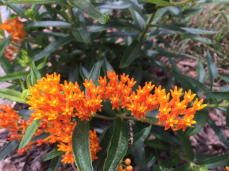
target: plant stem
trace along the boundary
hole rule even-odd
[[[70,20],[71,24],[76,24],[74,17],[73,11],[73,7],[69,7],[69,12],[70,18],[71,22]]]
[[[140,40],[141,42],[144,37],[147,31],[151,24],[151,23],[157,14],[159,10],[158,8],[157,11],[151,14],[151,15],[146,24],[146,26],[143,32],[141,33],[140,37],[139,41]]]
[[[173,2],[172,0],[169,2],[176,6],[185,4],[186,3],[193,1],[194,0],[186,0],[178,2]]]
[[[229,105],[229,103],[225,103],[221,104],[207,104],[207,107],[211,108],[224,107],[228,107]]]
[[[95,117],[106,120],[114,120],[118,118],[116,117],[108,117],[100,115],[96,113],[93,113],[92,116]]]

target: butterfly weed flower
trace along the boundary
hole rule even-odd
[[[0,25],[0,29],[5,31],[9,34],[12,34],[11,40],[12,42],[12,44],[8,45],[4,53],[8,60],[11,61],[13,60],[15,56],[18,51],[18,48],[13,43],[18,44],[19,42],[24,40],[26,32],[24,31],[23,26],[24,26],[22,22],[19,21],[18,16],[17,18],[11,19],[9,19],[5,21]]]

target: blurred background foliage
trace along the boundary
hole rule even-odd
[[[164,128],[136,121],[132,121],[134,133],[134,146],[129,149],[127,155],[132,159],[134,167],[140,170],[206,170],[210,169],[217,170],[223,170],[228,163],[227,154],[229,146],[227,133],[229,124],[229,109],[228,111],[229,89],[228,85],[229,79],[228,61],[229,53],[229,13],[228,2],[224,0],[210,0],[188,1],[179,5],[180,0],[171,5],[169,1],[155,0],[143,1],[139,0],[101,1],[94,0],[88,6],[87,1],[60,1],[47,1],[39,0],[23,1],[9,0],[0,2],[7,7],[7,18],[18,16],[24,21],[24,28],[27,33],[25,40],[18,45],[20,49],[15,60],[10,63],[3,53],[10,40],[1,30],[2,40],[0,44],[0,64],[7,75],[0,77],[0,82],[10,82],[11,86],[6,89],[0,89],[0,96],[21,103],[25,101],[22,90],[23,85],[28,88],[30,84],[34,84],[36,80],[48,73],[56,72],[61,74],[61,79],[73,82],[77,81],[81,85],[85,78],[91,78],[90,75],[106,75],[106,71],[112,69],[118,74],[127,73],[137,81],[134,89],[148,81],[152,81],[156,86],[160,85],[168,91],[176,85],[186,91],[191,90],[196,93],[198,98],[204,98],[209,107],[196,114],[195,119],[197,123],[195,128],[191,128],[183,132],[164,131]],[[208,151],[198,150],[195,136],[206,128],[210,127],[218,138],[221,150],[213,154]],[[100,120],[96,119],[91,122],[91,127],[97,130],[100,135],[100,142],[103,146],[98,156],[103,156],[92,164],[95,170],[100,170],[105,159],[103,155],[106,150],[111,137],[107,134],[113,129],[111,124],[103,124]],[[19,113],[26,119],[31,112],[23,108]],[[107,106],[107,110],[101,114],[107,116],[112,115],[110,106]],[[157,113],[152,112],[149,116],[154,120]],[[224,125],[215,124],[218,117]],[[7,155],[1,151],[0,155]],[[14,143],[11,149],[16,148]]]

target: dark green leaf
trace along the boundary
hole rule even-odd
[[[145,143],[146,145],[152,147],[152,148],[165,149],[169,149],[170,148],[170,144],[167,143],[158,139],[154,139],[156,140],[147,140]]]
[[[134,40],[129,47],[128,46],[124,53],[120,62],[119,68],[120,67],[121,68],[125,68],[129,66],[138,56],[140,53],[141,48],[141,44],[136,40]]]
[[[227,77],[219,75],[220,78],[227,82],[229,82],[229,77]]]
[[[210,77],[211,87],[212,87],[214,79],[215,78],[217,78],[218,74],[217,68],[213,60],[209,51],[207,51],[206,59],[207,61],[208,69]]]
[[[148,136],[150,132],[152,125],[149,125],[149,126],[141,130],[141,131],[134,135],[134,142],[133,146],[129,149],[128,153],[132,153],[139,148],[143,144],[145,140]]]
[[[25,4],[39,4],[37,3],[44,4],[55,3],[63,1],[64,0],[8,0],[5,2],[10,3]]]
[[[145,163],[145,148],[142,146],[140,147],[133,152],[134,160],[138,167],[143,168]]]
[[[5,50],[9,44],[11,39],[12,33],[11,35],[7,37],[7,38],[0,42],[0,58],[1,58]]]
[[[77,8],[88,15],[92,18],[99,21],[101,24],[105,24],[108,20],[109,19],[109,15],[107,14],[105,15],[103,14],[94,7],[90,2],[83,0],[67,0],[67,1],[69,4],[70,5]]]
[[[191,143],[189,139],[189,136],[185,135],[185,134],[182,130],[178,130],[177,133],[178,137],[181,142],[181,143],[185,150],[187,154],[187,157],[191,162],[194,158],[194,154],[193,149]]]
[[[109,73],[112,69],[114,71],[113,67],[111,65],[107,60],[107,58],[104,58],[103,68],[104,72],[104,74],[107,74],[107,70]]]
[[[192,168],[191,168],[189,163],[185,163],[187,164],[184,164],[172,170],[173,171],[193,171]]]
[[[209,116],[207,121],[210,126],[214,131],[216,135],[217,135],[220,140],[221,141],[225,144],[227,148],[229,148],[229,144],[228,141],[223,134],[220,129],[210,117]]]
[[[71,30],[72,30],[72,34],[73,34],[77,41],[87,43],[91,42],[90,36],[88,31],[87,30],[86,25],[85,27],[84,23],[79,23],[76,25],[72,25]]]
[[[205,83],[205,82],[207,78],[207,76],[206,76],[204,68],[202,64],[201,60],[198,61],[197,72],[197,80],[201,83]]]
[[[0,88],[0,97],[3,98],[13,101],[15,101],[19,103],[24,103],[25,105],[26,101],[27,100],[22,99],[21,96],[21,92],[20,92],[13,90],[5,88],[3,89],[4,88]]]
[[[42,161],[46,161],[54,158],[63,154],[65,153],[62,151],[57,151],[57,149],[55,149],[53,150],[44,156],[41,160]]]
[[[144,1],[158,5],[169,6],[173,5],[174,4],[161,0],[142,0]]]
[[[57,50],[61,47],[69,43],[73,40],[74,40],[74,37],[70,36],[66,37],[65,37],[50,43],[42,52],[37,55],[35,55],[35,57],[31,60],[36,61]]]
[[[128,133],[128,129],[126,121],[119,118],[115,121],[115,126],[112,137],[110,141],[108,150],[107,154],[107,158],[105,159],[104,170],[109,170],[113,171],[117,169],[118,165],[120,164],[128,149],[128,137],[129,139]]]
[[[200,131],[203,127],[207,120],[208,116],[208,110],[200,110],[202,111],[197,111],[197,113],[195,115],[194,121],[195,120],[197,121],[196,126],[195,128],[190,128],[187,132],[188,136],[193,136],[199,133]]]
[[[229,130],[229,106],[228,106],[226,114],[226,124]]]
[[[112,122],[112,123],[106,131],[105,130],[103,134],[100,138],[99,136],[100,141],[99,145],[102,149],[99,151],[97,155],[98,159],[94,161],[93,166],[94,166],[94,170],[97,171],[103,170],[102,169],[107,153],[107,150],[109,146],[109,143],[108,143],[111,139],[114,127],[114,123],[116,122]]]
[[[90,122],[85,120],[83,121],[78,120],[77,124],[74,129],[72,137],[72,149],[77,167],[79,170],[80,171],[93,171],[91,156],[90,149],[89,135],[90,127]]]
[[[71,28],[71,24],[66,22],[60,21],[38,21],[34,22],[26,22],[24,23],[25,27],[56,27],[67,28]]]
[[[62,156],[58,156],[54,158],[51,160],[51,161],[50,165],[48,169],[48,171],[57,171],[61,164]]]
[[[220,2],[228,2],[228,0],[200,0],[196,3],[199,4],[210,3],[215,2],[213,3]]]
[[[17,140],[13,140],[8,143],[1,149],[0,154],[0,160],[4,159],[8,154],[18,147],[19,143]]]
[[[26,77],[27,77],[27,75],[31,72],[27,71],[21,71],[19,72],[9,73],[9,74],[2,76],[0,76],[0,82],[9,81],[19,79]]]
[[[103,63],[103,60],[100,60],[94,64],[93,67],[90,72],[89,76],[89,80],[92,79],[92,81],[97,87],[99,83],[98,81],[100,76],[100,70]]]
[[[84,68],[80,63],[80,74],[83,80],[88,79],[89,79],[89,72],[85,69],[87,68]]]
[[[30,117],[30,115],[35,111],[33,110],[22,109],[18,111],[18,115],[22,117],[22,119],[28,120]]]
[[[38,119],[40,120],[32,120],[34,121],[30,124],[26,130],[26,131],[20,143],[19,148],[20,149],[24,148],[30,141],[34,134],[37,129],[42,121],[42,119]]]
[[[229,91],[221,92],[217,91],[219,92],[212,91],[210,92],[205,93],[203,94],[209,98],[215,98],[225,100],[229,100]]]
[[[4,53],[1,58],[0,56],[0,64],[2,68],[6,74],[13,73],[14,72],[14,68],[12,66],[10,62],[5,56]]]

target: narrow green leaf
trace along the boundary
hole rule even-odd
[[[144,1],[158,5],[171,6],[174,4],[161,0],[142,0]]]
[[[208,117],[208,120],[207,121],[210,126],[214,131],[216,135],[217,135],[220,140],[220,142],[221,140],[223,144],[224,142],[224,145],[228,148],[229,148],[229,144],[228,141],[223,134],[220,129],[211,118],[212,117]]]
[[[48,169],[48,171],[57,171],[61,164],[62,156],[60,156],[62,155],[58,156],[52,159],[50,165]]]
[[[89,79],[89,73],[86,68],[84,68],[80,63],[80,74],[83,80],[88,79]]]
[[[146,26],[146,23],[144,19],[137,11],[132,8],[129,8],[130,11],[134,21],[134,24],[137,25],[135,26],[139,28],[139,30],[144,30]]]
[[[11,39],[12,33],[11,35],[7,37],[7,38],[0,42],[0,58],[1,58],[5,50],[9,44]]]
[[[206,76],[204,68],[202,64],[201,60],[198,60],[197,73],[197,80],[201,83],[205,83],[205,82],[207,78],[207,76]]]
[[[220,78],[227,82],[229,82],[229,77],[227,77],[219,75]]]
[[[226,114],[226,124],[229,130],[229,106],[228,106]]]
[[[184,171],[182,170],[187,171],[193,171],[191,167],[190,168],[190,163],[185,163],[187,164],[184,164],[172,170],[173,171]]]
[[[42,162],[45,161],[52,159],[65,153],[62,151],[57,151],[57,148],[56,148],[44,156],[41,160]]]
[[[109,143],[108,143],[111,139],[114,127],[114,123],[116,122],[112,122],[112,123],[106,131],[105,130],[101,137],[99,137],[100,141],[99,146],[102,148],[97,154],[98,159],[93,162],[94,170],[97,171],[103,170],[102,169],[103,165],[107,155],[107,150],[109,146]]]
[[[65,37],[50,43],[44,50],[33,58],[32,59],[33,61],[37,61],[37,60],[41,59],[47,55],[48,55],[53,52],[57,50],[61,47],[69,43],[74,40],[74,37],[70,36],[66,37]]]
[[[143,144],[145,140],[149,135],[150,131],[152,127],[151,123],[149,126],[143,129],[139,132],[136,134],[135,134],[133,138],[134,138],[134,143],[132,147],[130,148],[128,152],[129,154],[136,150]]]
[[[113,70],[114,71],[113,67],[111,65],[108,61],[107,58],[104,58],[103,68],[104,72],[104,74],[107,74],[107,71],[111,72],[109,71]]]
[[[154,139],[156,140],[149,140],[145,142],[146,145],[151,147],[154,148],[163,149],[167,149],[167,151],[170,147],[170,144],[167,143],[158,139]]]
[[[198,4],[211,3],[212,3],[215,2],[213,3],[219,2],[217,3],[222,2],[228,2],[228,0],[200,0],[196,3]]]
[[[125,156],[128,149],[128,137],[129,139],[128,132],[128,128],[127,123],[125,120],[121,120],[121,118],[118,118],[115,122],[115,126],[112,137],[110,141],[108,150],[107,155],[107,159],[106,157],[104,167],[103,169],[108,171],[108,170],[112,171],[116,170],[118,166],[121,162],[124,156]]]
[[[27,75],[31,72],[27,71],[21,71],[19,72],[9,73],[9,74],[2,76],[0,76],[0,82],[10,81],[23,78],[26,77],[27,77]]]
[[[10,62],[5,56],[4,53],[1,58],[0,56],[0,64],[2,68],[6,74],[13,73],[14,72],[14,68],[12,66]]]
[[[193,136],[199,133],[203,127],[206,122],[208,118],[208,110],[204,110],[204,109],[200,111],[197,111],[197,113],[195,115],[194,121],[195,120],[197,121],[196,126],[195,128],[191,128],[187,131],[187,135],[189,136]]]
[[[221,142],[223,142],[228,149],[229,149],[229,145],[228,141],[223,134],[220,129],[210,117],[209,116],[207,121],[210,126],[214,131],[216,135],[217,135]]]
[[[72,149],[77,167],[79,170],[80,171],[93,171],[91,156],[90,149],[89,134],[90,126],[90,122],[85,120],[83,121],[78,120],[77,124],[74,129],[72,137]]]
[[[92,81],[97,87],[99,83],[98,81],[100,76],[100,70],[103,63],[103,60],[100,60],[94,64],[93,67],[90,72],[89,76],[89,80],[92,79]]]
[[[36,67],[34,62],[32,62],[32,69],[35,75],[36,79],[37,80],[41,80],[41,75],[37,68],[38,67]]]
[[[188,32],[195,34],[216,34],[220,32],[221,31],[210,31],[198,29],[193,28],[189,28],[181,27],[182,29]]]
[[[90,35],[88,31],[87,30],[86,25],[85,27],[84,23],[81,22],[76,25],[72,25],[71,27],[72,33],[76,39],[77,41],[87,43],[91,42]]]
[[[25,4],[40,4],[38,3],[42,4],[46,4],[55,3],[63,1],[64,2],[63,0],[8,0],[5,2],[10,3]]]
[[[33,120],[33,121],[26,130],[26,131],[20,143],[19,148],[20,149],[24,148],[30,141],[33,136],[35,132],[39,126],[43,119],[38,119],[40,120]]]
[[[23,16],[24,16],[25,10],[23,7],[18,4],[13,3],[9,3],[8,6],[11,8],[9,9],[13,9],[18,15]]]
[[[120,67],[121,68],[125,68],[129,66],[138,56],[140,53],[141,48],[141,44],[136,40],[134,40],[129,47],[128,46],[124,53],[120,62],[119,68]]]
[[[177,133],[178,137],[182,144],[182,145],[184,148],[187,154],[187,158],[191,161],[194,159],[194,154],[193,149],[191,143],[189,139],[189,136],[185,135],[185,134],[182,130],[178,130]]]
[[[90,2],[83,0],[67,0],[68,4],[79,9],[81,11],[88,15],[92,18],[99,21],[101,24],[105,24],[108,20],[109,19],[109,15],[107,14],[105,15],[103,14],[94,7]]]
[[[219,92],[213,91],[209,92],[203,94],[209,98],[215,98],[223,100],[229,100],[229,91],[221,92],[217,91]]]
[[[4,159],[8,154],[18,147],[19,143],[17,140],[13,140],[8,143],[1,149],[0,154],[0,160]]]
[[[71,24],[66,22],[60,21],[37,21],[35,22],[25,22],[24,25],[25,28],[30,27],[54,27],[67,28],[71,28]]]
[[[0,88],[0,97],[3,98],[13,101],[15,101],[19,103],[24,103],[25,105],[26,101],[27,100],[22,99],[21,96],[21,92],[20,92],[13,90],[5,88],[4,89]]]
[[[213,60],[209,51],[207,51],[206,59],[207,61],[208,69],[210,77],[210,79],[211,87],[212,87],[214,79],[217,78],[218,74],[217,68]]]
[[[137,166],[141,168],[143,168],[145,163],[145,148],[142,146],[137,149],[132,153],[134,157],[134,160]]]

